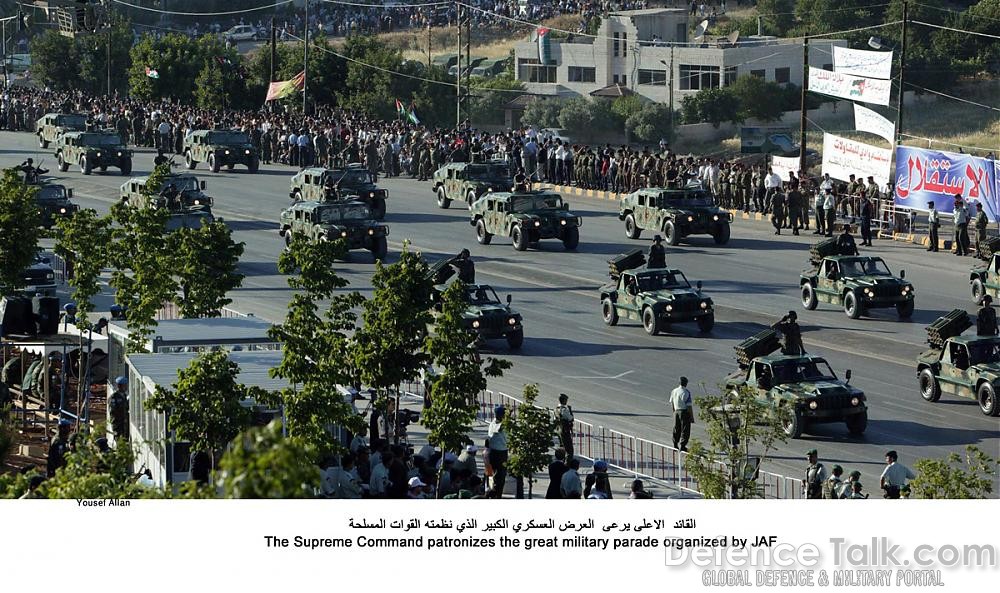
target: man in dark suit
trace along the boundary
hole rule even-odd
[[[548,473],[550,481],[545,496],[546,499],[561,499],[562,497],[560,488],[563,475],[568,468],[565,462],[566,452],[561,448],[555,449],[555,459],[548,467]]]

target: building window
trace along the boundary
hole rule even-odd
[[[780,83],[786,83],[790,82],[790,69],[788,66],[783,68],[775,68],[775,82]]]
[[[622,57],[627,57],[627,33],[621,33],[621,39]]]
[[[620,34],[617,32],[613,32],[613,57],[619,57],[620,53],[620,38],[619,40]]]
[[[828,71],[833,71],[833,67],[832,63],[827,63],[822,65],[822,69]]]
[[[654,70],[640,69],[638,72],[638,84],[641,85],[666,86],[667,74],[665,70]]]
[[[596,81],[596,68],[592,67],[582,67],[570,66],[568,69],[568,82],[575,82],[592,83]]]
[[[682,90],[698,90],[708,88],[718,88],[720,85],[720,68],[717,66],[695,65],[689,65],[681,64],[679,67],[679,75],[680,79],[678,88]]]
[[[765,74],[765,70],[761,69],[762,70],[751,70],[750,73],[753,76],[758,77],[762,79],[766,78]]]
[[[556,83],[556,66],[544,66],[540,65],[538,60],[533,58],[522,58],[518,60],[518,80],[525,82],[536,83]]]
[[[724,80],[724,85],[728,86],[736,82],[737,76],[737,66],[732,66],[730,67],[726,67],[725,71]]]
[[[616,74],[613,77],[613,83],[618,84],[622,86],[627,86],[627,77],[624,73],[620,75]]]

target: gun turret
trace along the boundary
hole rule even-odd
[[[738,364],[742,368],[747,368],[753,360],[753,359],[770,354],[781,348],[778,332],[772,328],[768,328],[744,340],[734,347]]]
[[[944,347],[945,342],[950,338],[961,335],[965,330],[972,326],[972,323],[967,312],[961,309],[955,309],[947,314],[939,318],[926,328],[928,335],[928,343],[934,348],[940,349]]]
[[[634,249],[608,260],[609,266],[609,274],[613,280],[617,281],[622,272],[643,266],[646,262],[645,256],[640,249]]]

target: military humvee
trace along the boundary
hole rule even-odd
[[[465,287],[465,299],[467,307],[463,314],[463,322],[468,330],[476,333],[479,342],[494,339],[506,339],[508,346],[512,351],[522,348],[524,338],[522,316],[511,308],[512,296],[507,295],[506,304],[500,301],[494,289],[490,285],[469,283]],[[457,270],[449,264],[456,258],[451,258],[436,262],[430,266],[428,275],[434,281],[434,292],[431,296],[435,303],[434,316],[439,315],[441,306],[441,296],[451,283],[459,280]],[[432,325],[428,330],[433,331]]]
[[[908,319],[914,311],[914,290],[912,284],[905,281],[905,271],[901,270],[898,278],[892,275],[882,258],[868,256],[838,255],[833,238],[816,245],[813,250],[812,264],[813,268],[800,273],[801,302],[806,310],[815,310],[819,301],[842,306],[846,315],[855,320],[871,309],[895,307],[899,318]]]
[[[648,335],[656,335],[673,323],[696,321],[701,332],[709,332],[714,326],[713,300],[702,293],[700,280],[693,288],[680,270],[664,268],[643,269],[645,258],[640,250],[636,249],[609,261],[611,282],[600,288],[600,296],[603,319],[608,326],[616,326],[620,318],[640,321]]]
[[[84,175],[88,175],[96,168],[103,172],[110,166],[119,168],[122,175],[130,175],[132,170],[132,151],[126,147],[117,133],[109,131],[97,132],[66,132],[57,137],[55,154],[60,172],[66,172],[71,164],[77,164]]]
[[[361,201],[368,205],[377,220],[384,220],[388,191],[377,187],[370,172],[360,164],[353,163],[342,169],[307,168],[294,175],[291,180],[290,197],[295,200],[324,201]]]
[[[245,132],[238,130],[196,130],[186,135],[183,141],[183,151],[186,167],[190,170],[194,170],[200,162],[206,162],[212,172],[218,172],[223,165],[232,171],[236,164],[245,165],[250,173],[256,173],[259,168],[259,155],[251,143],[249,136]]]
[[[167,230],[175,230],[182,227],[196,227],[213,222],[215,218],[212,212],[213,199],[203,192],[207,187],[206,182],[200,181],[193,174],[171,174],[164,181],[157,196],[148,198],[142,194],[149,177],[132,178],[120,187],[120,198],[130,206],[136,208],[150,207],[157,208],[167,208],[171,215],[167,223]],[[168,189],[172,185],[177,191],[176,198],[168,198],[169,193]]]
[[[53,228],[59,218],[70,218],[75,212],[79,210],[79,206],[71,202],[73,191],[60,184],[50,184],[46,183],[39,186],[38,192],[34,195],[42,216],[42,226],[47,229]]]
[[[39,147],[43,149],[47,149],[50,143],[55,142],[60,134],[71,131],[86,131],[87,116],[83,114],[71,114],[49,113],[37,120],[35,126]]]
[[[927,328],[930,348],[917,356],[917,375],[921,396],[927,401],[936,403],[944,392],[977,401],[983,414],[990,416],[1000,416],[1000,405],[997,400],[997,394],[1000,389],[1000,336],[961,336],[972,324],[965,310],[956,309],[937,320]]]
[[[787,436],[797,439],[810,424],[845,422],[851,435],[862,435],[866,429],[868,417],[865,393],[849,385],[851,370],[846,371],[846,381],[840,381],[824,358],[812,355],[786,355],[780,353],[780,342],[775,329],[767,329],[745,340],[735,347],[740,368],[725,378],[726,391],[748,387],[754,391],[759,401],[781,409],[783,427]]]
[[[44,296],[55,296],[56,292],[55,273],[51,265],[50,259],[41,255],[36,255],[34,263],[25,269],[21,274],[22,286],[20,293],[26,296],[33,296],[37,294]]]
[[[568,211],[569,203],[564,203],[560,195],[547,191],[534,191],[522,193],[496,192],[487,194],[471,204],[471,223],[476,229],[477,241],[487,246],[495,235],[510,237],[516,250],[522,251],[544,239],[556,238],[561,240],[566,250],[576,249],[579,243],[579,228],[582,224],[582,219]]]
[[[1000,254],[992,254],[991,258],[970,270],[970,281],[972,297],[973,302],[979,303],[984,295],[989,294],[992,298],[997,299],[1000,297]]]
[[[674,189],[662,188],[644,188],[622,197],[619,206],[619,219],[624,221],[626,234],[631,240],[640,238],[642,231],[647,229],[663,234],[665,242],[670,245],[676,245],[682,237],[697,234],[711,234],[716,244],[726,244],[730,237],[730,227],[733,217],[731,213],[717,207],[711,194],[699,188]]]
[[[301,234],[314,241],[322,241],[344,239],[348,250],[366,249],[370,251],[376,260],[384,260],[387,253],[387,237],[389,233],[389,226],[375,222],[368,206],[360,201],[338,202],[300,201],[283,210],[280,215],[279,226],[279,235],[284,237],[286,245],[291,245],[292,233]]]
[[[507,161],[490,161],[483,163],[449,163],[436,170],[433,176],[433,190],[436,194],[438,207],[447,209],[452,201],[464,201],[470,208],[477,199],[488,193],[508,191],[514,186]]]

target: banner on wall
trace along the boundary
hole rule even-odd
[[[854,76],[837,72],[832,72],[819,68],[809,67],[808,90],[840,98],[882,105],[888,105],[890,101],[891,81]]]
[[[798,176],[800,162],[799,157],[787,157],[773,156],[771,160],[771,167],[773,172],[781,177],[784,182],[790,180],[789,173],[796,173]]]
[[[876,51],[852,49],[838,46],[833,46],[833,57],[834,71],[839,73],[870,78],[885,79],[890,79],[893,56],[894,51]]]
[[[995,221],[1000,218],[1000,162],[965,154],[910,147],[900,146],[896,148],[895,191],[894,202],[899,206],[922,210],[927,210],[929,202],[934,202],[936,208],[943,213],[953,213],[954,197],[960,194],[973,210],[976,203],[981,203],[990,220]]]
[[[876,112],[863,106],[858,104],[854,104],[854,108],[855,126],[856,130],[867,132],[880,136],[891,144],[894,143],[894,136],[895,128],[894,123]]]
[[[847,181],[851,173],[865,180],[870,176],[880,184],[888,183],[891,177],[891,170],[892,150],[873,146],[834,135],[825,132],[823,147],[822,173],[841,181]]]

